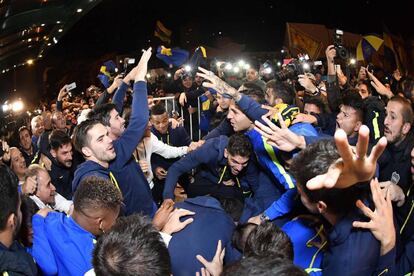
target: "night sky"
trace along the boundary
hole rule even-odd
[[[409,23],[414,11],[413,1],[392,1],[393,4],[384,4],[385,1],[328,1],[320,3],[316,1],[248,1],[243,3],[234,1],[165,1],[105,0],[80,20],[67,34],[61,45],[57,46],[55,50],[80,49],[101,53],[113,50],[128,50],[141,47],[140,43],[152,38],[155,20],[159,19],[169,28],[173,31],[173,42],[179,43],[182,38],[179,33],[180,28],[185,26],[199,32],[197,40],[189,43],[201,44],[210,44],[221,35],[230,37],[237,42],[246,45],[248,51],[270,51],[282,47],[286,22],[325,24],[329,28],[341,28],[346,31],[362,34],[373,33],[382,33],[384,23],[395,35],[400,33],[406,38],[413,38],[414,34]],[[187,45],[174,45],[185,47]]]
[[[213,46],[218,39],[229,38],[235,42],[245,45],[245,51],[279,51],[283,45],[286,22],[325,24],[329,28],[339,28],[345,31],[363,34],[375,33],[382,34],[384,24],[393,34],[400,35],[406,39],[414,39],[411,21],[414,14],[414,1],[392,1],[392,4],[372,0],[360,1],[325,1],[320,3],[316,1],[251,1],[244,2],[236,1],[150,1],[128,0],[104,0],[88,13],[83,16],[60,40],[47,55],[32,68],[23,68],[15,74],[6,74],[2,79],[1,92],[15,89],[27,96],[27,90],[37,91],[29,95],[48,95],[57,93],[59,87],[74,80],[80,82],[80,87],[88,85],[92,82],[97,82],[96,77],[100,66],[104,60],[109,59],[118,54],[140,53],[140,49],[151,45],[155,47],[161,44],[153,35],[156,20],[161,20],[172,32],[172,45],[184,48],[191,51],[199,45]],[[47,70],[47,82],[45,82],[45,70]]]

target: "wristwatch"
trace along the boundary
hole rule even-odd
[[[260,218],[261,222],[268,221],[270,220],[268,216],[263,212],[260,216]]]

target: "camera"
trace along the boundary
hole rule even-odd
[[[373,74],[374,72],[374,68],[375,68],[373,64],[371,63],[369,63],[366,68],[367,71]]]
[[[336,56],[343,60],[345,60],[349,58],[349,53],[347,49],[343,46],[343,31],[336,28],[333,41],[336,52]]]
[[[298,75],[302,75],[308,72],[310,72],[311,66],[310,62],[304,57],[299,58],[301,59],[293,59],[280,71],[276,73],[275,74],[275,78],[280,81],[284,81],[288,79],[295,80],[295,78],[296,80]]]

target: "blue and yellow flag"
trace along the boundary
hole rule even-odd
[[[189,56],[189,52],[185,50],[178,48],[167,48],[163,46],[159,46],[161,47],[158,47],[156,57],[161,60],[169,66],[174,66],[178,67],[184,64],[187,60]]]
[[[372,54],[380,48],[384,41],[382,39],[375,35],[367,35],[362,38],[359,42],[356,49],[356,59],[359,61],[370,61]]]
[[[202,46],[198,46],[200,47],[197,47],[193,55],[190,59],[188,63],[193,69],[194,67],[196,71],[199,66],[206,66],[207,64],[207,56],[206,49]]]
[[[163,25],[161,21],[157,20],[156,23],[154,34],[154,36],[158,37],[160,40],[166,43],[171,44],[171,39],[172,31],[168,29]]]
[[[97,76],[97,77],[101,82],[104,87],[107,88],[109,87],[111,82],[113,81],[115,74],[116,65],[112,60],[108,60],[110,61],[107,61],[102,65],[100,69],[100,73]]]

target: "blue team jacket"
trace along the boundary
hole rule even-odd
[[[133,156],[135,150],[144,133],[149,119],[146,82],[141,81],[134,84],[134,95],[132,103],[132,111],[128,127],[120,137],[113,142],[114,149],[116,153],[116,158],[110,162],[108,169],[100,168],[91,173],[87,171],[90,165],[86,165],[80,170],[83,164],[78,167],[72,186],[74,192],[84,176],[97,174],[108,179],[110,171],[114,177],[113,182],[116,181],[119,186],[122,193],[125,205],[125,215],[129,215],[133,213],[140,212],[151,217],[155,214],[156,208],[148,183],[139,165]],[[120,110],[122,105],[117,98],[128,87],[124,82],[114,96],[114,102],[118,111]],[[93,170],[97,167],[93,165]]]
[[[46,218],[36,214],[32,217],[33,233],[34,231],[33,240],[32,255],[41,269],[44,275],[65,275],[82,276],[88,271],[92,269],[92,254],[95,242],[95,236],[83,229],[71,218],[62,213],[50,212]]]
[[[226,250],[224,262],[228,264],[241,258],[241,253],[232,247],[231,242],[233,233],[235,226],[232,219],[222,208],[218,200],[209,196],[202,196],[194,198],[188,199],[175,205],[176,207],[186,209],[195,212],[194,221],[181,231],[174,234],[173,235],[168,247],[172,268],[172,274],[175,276],[185,276],[189,275],[194,276],[196,272],[200,270],[203,265],[195,258],[199,254],[208,260],[212,260],[215,254],[218,240],[221,240],[223,246]]]
[[[198,173],[203,177],[217,184],[219,180],[219,171],[223,166],[227,165],[227,160],[224,156],[224,151],[227,146],[229,137],[224,136],[220,136],[218,137],[207,140],[201,147],[196,150],[191,152],[176,162],[169,168],[165,183],[163,195],[164,199],[174,199],[174,188],[180,175],[189,171],[203,164],[203,169]],[[248,166],[240,173],[239,177],[241,188],[246,191],[249,190],[255,192],[258,187],[257,178],[258,172],[256,167],[250,159]]]

